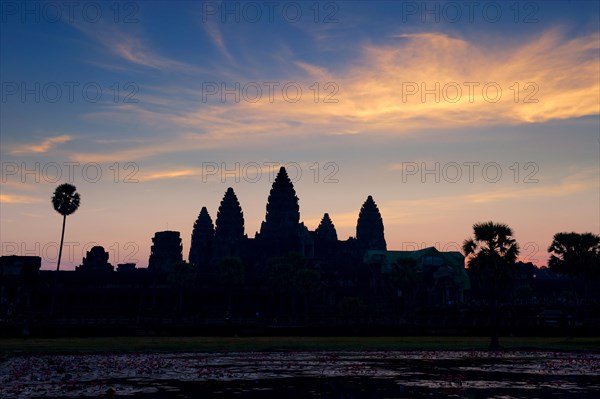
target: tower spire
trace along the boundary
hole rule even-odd
[[[273,238],[282,235],[286,235],[293,232],[296,236],[300,218],[299,209],[298,198],[292,183],[284,167],[281,167],[273,183],[268,199],[266,210],[265,222],[261,226],[261,235],[265,238]]]
[[[215,255],[218,257],[239,255],[241,245],[244,238],[244,219],[242,209],[233,188],[229,187],[226,192],[221,203],[217,214],[215,234]]]
[[[189,263],[196,267],[202,267],[207,265],[211,259],[214,236],[215,232],[213,222],[208,212],[206,207],[202,207],[199,215],[194,225],[191,240],[191,245],[189,255]]]
[[[384,236],[384,228],[383,221],[377,206],[371,195],[369,195],[367,199],[363,204],[360,211],[357,223],[356,232],[356,237],[359,247],[365,250],[386,250],[386,242]]]
[[[319,225],[315,231],[316,233],[317,239],[325,241],[337,241],[337,233],[334,225],[328,213],[325,213]]]
[[[273,183],[267,202],[265,220],[261,225],[259,237],[263,243],[272,249],[272,255],[285,253],[292,251],[301,251],[300,232],[300,218],[298,198],[295,190],[285,168],[281,167]]]

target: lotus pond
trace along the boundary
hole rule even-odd
[[[114,353],[51,355],[24,354],[11,357],[0,364],[0,398],[71,398],[75,397],[188,398],[216,397],[253,398],[404,398],[408,397],[421,398],[596,398],[600,388],[600,354],[579,352],[523,351],[308,351],[298,352],[161,353]]]

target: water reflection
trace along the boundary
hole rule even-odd
[[[30,398],[96,397],[174,398],[199,397],[274,398],[402,398],[406,397],[425,398],[451,397],[464,398],[593,398],[600,389],[600,355],[568,352],[550,352],[414,351],[399,352],[263,352],[152,354],[112,354],[16,356],[0,364],[0,397]]]

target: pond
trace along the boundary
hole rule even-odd
[[[479,351],[334,351],[328,352],[266,352],[121,354],[37,355],[15,356],[0,364],[0,398],[67,398],[80,397],[187,398],[205,397],[266,398],[403,398],[407,397],[422,398],[596,398],[600,387],[600,354],[575,352]]]

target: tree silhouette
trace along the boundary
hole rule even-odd
[[[229,318],[232,314],[232,305],[233,287],[241,285],[244,281],[244,266],[241,260],[237,257],[229,256],[221,259],[218,265],[218,276],[221,283],[227,287],[227,306],[226,317]]]
[[[590,233],[561,232],[554,235],[553,240],[548,250],[551,255],[547,265],[554,271],[569,274],[575,276],[583,276],[592,278],[596,278],[600,273],[600,236]]]
[[[320,285],[320,273],[315,270],[307,268],[303,268],[296,271],[294,278],[294,282],[299,295],[302,301],[303,311],[303,317],[305,321],[308,320],[310,312],[311,304],[315,301],[319,291]]]
[[[56,294],[58,283],[58,273],[60,269],[64,239],[66,220],[67,216],[74,213],[78,208],[80,204],[80,196],[76,191],[76,187],[65,182],[57,187],[51,199],[54,209],[63,216],[62,230],[56,272],[52,292],[50,307],[50,314],[54,314],[56,299]]]
[[[177,316],[180,318],[183,313],[184,304],[184,295],[189,293],[190,289],[193,288],[197,281],[197,269],[190,263],[183,261],[178,261],[173,264],[173,269],[168,276],[168,280],[175,291],[177,296]]]
[[[340,300],[338,305],[340,317],[341,315],[342,321],[348,324],[356,323],[363,319],[367,313],[368,308],[364,301],[362,297],[355,296],[351,297],[344,297]]]
[[[396,289],[400,288],[400,293],[402,300],[402,308],[404,316],[411,318],[414,314],[414,307],[416,303],[416,298],[417,290],[423,279],[422,269],[421,265],[418,265],[415,259],[409,258],[407,259],[398,259],[391,267],[389,278]]]
[[[498,289],[501,283],[507,280],[519,253],[519,246],[514,238],[512,229],[505,224],[489,222],[477,223],[473,225],[474,238],[466,239],[463,243],[464,254],[469,258],[468,263],[469,268],[488,286],[486,293],[492,304],[491,312],[492,320],[492,330],[490,348],[499,348],[499,336],[497,327],[498,317]]]
[[[64,238],[66,219],[67,216],[73,214],[78,208],[80,204],[80,196],[76,191],[76,187],[65,182],[57,187],[52,197],[52,203],[55,210],[63,216],[61,239],[57,264],[57,270],[59,272],[62,253]]]
[[[291,293],[293,285],[294,270],[292,264],[285,262],[284,257],[278,257],[270,260],[266,270],[267,270],[267,277],[271,287],[271,303],[272,308],[275,308],[275,302],[277,302],[277,310],[272,309],[272,313],[277,317],[279,323],[279,318],[283,317],[285,313],[284,306],[286,299]]]
[[[577,298],[576,280],[582,285],[583,297],[588,297],[598,290],[594,287],[600,275],[600,236],[590,233],[561,232],[554,235],[553,240],[548,250],[551,255],[547,264],[553,271],[566,274],[570,276],[571,289]]]

